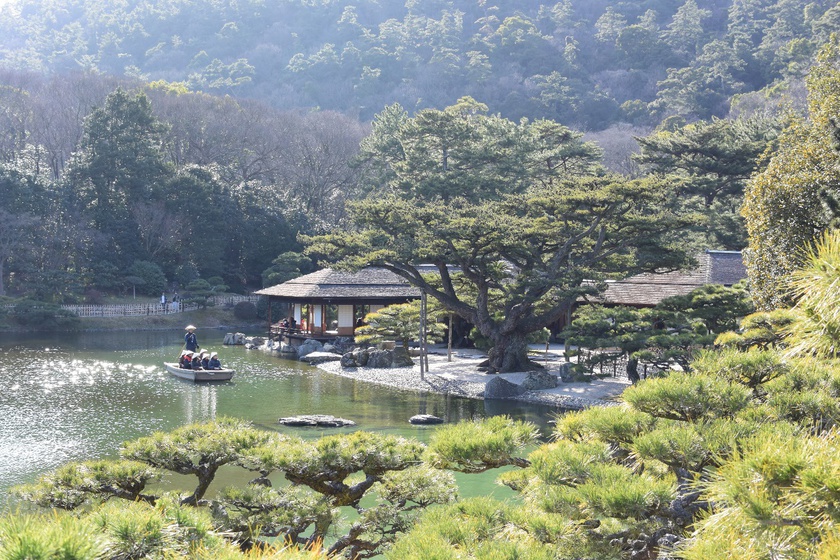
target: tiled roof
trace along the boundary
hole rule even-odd
[[[705,284],[720,284],[729,286],[746,277],[746,273],[741,253],[737,251],[708,251],[696,257],[700,266],[692,270],[672,272],[660,274],[642,274],[618,281],[607,281],[607,290],[599,297],[594,299],[599,302],[618,305],[655,306],[664,298],[679,295],[684,295]]]
[[[327,268],[271,287],[256,291],[256,295],[265,295],[289,300],[314,302],[321,301],[402,301],[419,298],[421,292],[412,286],[403,278],[384,268],[369,267],[356,272],[344,272]]]

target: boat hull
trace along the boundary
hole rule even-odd
[[[211,370],[196,370],[180,368],[177,363],[164,362],[164,365],[167,371],[180,378],[196,382],[228,381],[232,378],[235,372],[231,369]]]

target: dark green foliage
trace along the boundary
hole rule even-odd
[[[287,281],[309,273],[314,270],[314,264],[310,258],[300,253],[289,251],[281,254],[272,261],[272,266],[262,272],[262,283],[263,287],[267,287],[283,283]]]
[[[248,301],[242,301],[235,304],[233,311],[236,318],[243,320],[256,320],[258,316],[257,306],[253,303]]]
[[[704,229],[704,249],[713,248],[741,250],[746,244],[746,231],[738,214],[746,183],[750,176],[762,167],[761,155],[772,143],[778,133],[778,124],[771,120],[754,118],[734,121],[713,119],[709,122],[697,122],[680,127],[675,130],[663,129],[645,138],[637,138],[641,151],[635,159],[653,173],[667,175],[679,184],[680,204],[684,209],[695,208],[707,216],[709,223]]]
[[[141,256],[141,220],[134,210],[161,199],[161,187],[171,172],[164,159],[163,142],[165,127],[154,117],[149,99],[143,94],[130,95],[122,89],[118,89],[106,98],[104,106],[93,111],[86,120],[84,134],[66,179],[72,184],[76,204],[90,225],[107,236],[112,262],[125,266],[135,257]]]
[[[685,296],[673,296],[664,299],[657,305],[657,309],[674,313],[683,313],[691,318],[700,320],[708,333],[719,333],[737,328],[738,320],[753,312],[754,308],[748,291],[742,283],[731,287],[712,284],[708,284],[693,290]]]
[[[147,261],[135,261],[127,270],[128,274],[125,281],[136,287],[137,292],[145,295],[154,296],[158,295],[164,291],[166,287],[166,278],[162,270],[157,264]]]
[[[269,311],[269,298],[265,297],[260,297],[256,304],[257,314],[260,319],[267,319],[270,317],[273,323],[282,318],[289,316],[289,308],[288,304],[275,301],[271,304],[271,308]]]
[[[203,307],[210,305],[215,305],[211,297],[225,292],[227,288],[222,282],[222,278],[215,277],[207,280],[201,279],[192,280],[186,287],[182,297],[184,302],[197,304]]]
[[[752,304],[748,293],[743,286],[726,287],[719,285],[705,285],[684,296],[674,296],[664,299],[654,308],[604,307],[593,304],[577,308],[573,322],[562,332],[568,343],[581,347],[577,354],[579,368],[590,373],[597,371],[603,373],[620,361],[627,359],[629,364],[635,366],[637,375],[640,361],[643,368],[650,366],[656,369],[667,368],[674,364],[688,370],[697,350],[711,346],[717,334],[737,326],[737,320],[752,311]],[[629,368],[626,373],[635,381],[634,372]]]
[[[63,309],[52,303],[25,299],[15,302],[14,307],[10,315],[12,319],[20,325],[29,329],[38,330],[66,329],[78,324],[79,319],[71,312]]]
[[[490,342],[489,371],[520,371],[529,367],[526,351],[526,338],[560,319],[580,295],[596,291],[598,286],[586,281],[661,267],[680,267],[687,257],[673,239],[690,222],[667,209],[668,185],[655,182],[631,181],[615,176],[592,176],[594,149],[558,123],[543,121],[518,123],[484,115],[486,107],[466,97],[443,111],[424,111],[411,120],[390,109],[363,145],[363,153],[374,168],[378,191],[395,193],[371,198],[348,206],[354,228],[341,228],[328,235],[302,237],[309,253],[340,267],[386,266],[475,326]],[[440,275],[439,281],[426,278],[415,268],[418,262],[433,263]]]

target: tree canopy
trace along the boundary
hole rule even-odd
[[[809,78],[809,120],[796,119],[780,134],[778,150],[774,151],[766,168],[751,179],[746,192],[743,211],[749,236],[749,249],[746,253],[746,262],[753,295],[759,307],[767,311],[788,304],[786,279],[803,261],[805,248],[827,227],[836,227],[840,209],[836,202],[840,197],[840,156],[831,124],[840,110],[840,44],[836,39],[821,50],[818,63]]]
[[[525,193],[473,205],[462,199],[421,204],[392,197],[355,203],[349,210],[358,230],[334,233],[307,239],[310,253],[329,256],[343,266],[358,267],[376,264],[392,270],[439,301],[444,306],[476,326],[493,343],[489,364],[492,371],[517,371],[527,366],[525,339],[528,334],[539,330],[562,317],[579,295],[593,289],[583,281],[636,271],[678,266],[686,262],[684,253],[660,238],[684,223],[677,217],[660,208],[666,193],[659,185],[629,182],[609,177],[566,181],[547,187],[537,187]],[[433,263],[439,276],[435,281],[419,272],[417,263]]]
[[[263,100],[280,109],[318,108],[356,114],[366,121],[385,106],[397,102],[413,111],[450,105],[465,94],[480,99],[507,118],[546,118],[593,131],[624,121],[653,126],[675,112],[691,120],[726,116],[735,96],[764,90],[778,100],[780,88],[795,86],[808,70],[811,56],[835,29],[837,7],[830,1],[781,0],[721,1],[706,0],[633,2],[569,0],[558,2],[496,0],[482,3],[392,2],[386,7],[370,0],[319,2],[288,0],[280,3],[176,0],[153,6],[140,3],[81,3],[75,0],[52,0],[31,4],[16,0],[0,13],[0,37],[4,38],[0,63],[5,67],[56,74],[80,68],[94,73],[175,82],[181,89]]]

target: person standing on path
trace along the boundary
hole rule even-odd
[[[199,347],[195,333],[196,327],[192,325],[188,325],[185,329],[187,332],[184,337],[185,343],[185,349],[192,352],[197,352],[199,349]]]
[[[164,313],[166,312],[166,302],[167,304],[165,293],[166,292],[162,293],[161,300],[160,298],[161,307]]]

